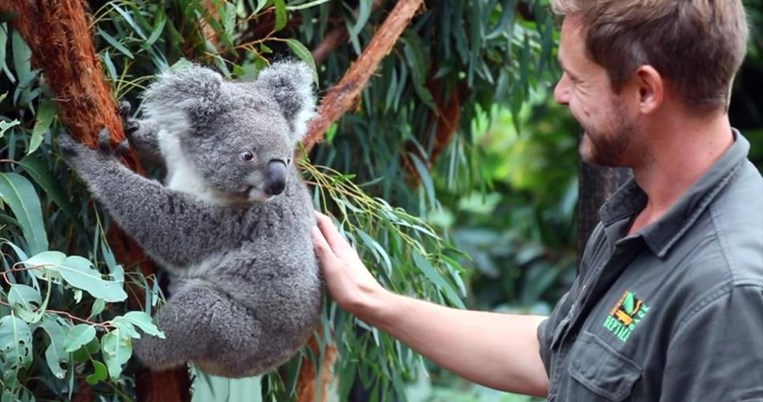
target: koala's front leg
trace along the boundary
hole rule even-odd
[[[101,150],[90,149],[76,142],[69,135],[60,135],[58,141],[62,155],[66,161],[86,183],[92,194],[105,208],[115,221],[151,255],[162,263],[180,267],[200,261],[221,247],[221,243],[230,240],[219,232],[221,227],[231,226],[225,222],[226,214],[221,208],[207,206],[187,195],[170,191],[157,182],[138,175],[120,163],[108,149],[109,133],[104,130],[101,134]]]

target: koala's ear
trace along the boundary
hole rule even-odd
[[[294,135],[294,141],[300,141],[307,131],[307,123],[314,116],[315,102],[315,96],[313,92],[313,84],[312,71],[305,63],[297,61],[282,61],[273,64],[269,67],[261,71],[255,83],[258,89],[262,91],[265,96],[271,97],[276,100]]]
[[[190,119],[194,121],[205,120],[208,116],[218,113],[222,104],[219,100],[222,90],[223,79],[220,74],[210,69],[196,65],[192,65],[176,71],[167,71],[160,74],[144,93],[144,113],[148,118],[160,121],[174,118],[183,119]]]

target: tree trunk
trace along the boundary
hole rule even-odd
[[[602,204],[622,185],[632,176],[630,169],[622,168],[606,168],[593,166],[581,161],[580,165],[579,180],[578,229],[579,229],[578,250],[578,263],[582,257],[582,254],[589,237],[591,233],[599,221],[599,210]]]
[[[32,64],[43,71],[47,83],[53,91],[60,118],[75,139],[91,147],[96,147],[99,132],[104,128],[108,128],[114,143],[125,139],[120,119],[116,113],[116,103],[111,96],[110,88],[103,74],[101,62],[96,55],[89,26],[91,22],[85,8],[85,2],[78,0],[1,0],[0,12],[13,14],[17,17],[11,24],[18,30],[32,51]],[[186,368],[156,373],[151,372],[146,369],[139,369],[136,378],[138,401],[190,402],[190,381]],[[140,247],[113,225],[109,230],[109,242],[120,262],[127,266],[140,266],[144,274],[156,273],[154,267],[149,264]],[[137,287],[129,291],[128,305],[130,309],[140,309],[143,300],[142,289]],[[142,172],[135,155],[131,153],[125,156],[125,163],[137,172]],[[88,402],[81,398],[92,394],[88,392],[78,393],[81,402]],[[83,381],[79,387],[88,387]]]

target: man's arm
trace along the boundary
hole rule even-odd
[[[439,365],[471,381],[494,388],[518,393],[545,396],[548,390],[548,379],[540,356],[536,330],[544,317],[493,313],[454,309],[392,293],[383,288],[366,269],[355,251],[340,234],[327,216],[317,214],[318,228],[313,229],[313,241],[329,291],[334,299],[340,306],[369,324],[383,330]]]

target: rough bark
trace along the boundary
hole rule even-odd
[[[80,142],[92,147],[96,146],[99,132],[103,127],[108,128],[114,142],[120,142],[124,137],[121,121],[116,112],[116,103],[111,94],[110,87],[104,76],[101,61],[96,55],[89,26],[91,22],[85,8],[85,2],[80,0],[4,0],[0,5],[0,12],[16,14],[11,26],[19,31],[32,50],[32,64],[43,72],[44,79],[53,92],[59,116],[73,137]],[[140,368],[136,380],[139,401],[181,402],[190,400],[190,382],[186,368],[156,374]],[[139,266],[145,274],[154,273],[154,268],[148,264],[141,249],[115,226],[109,231],[109,241],[119,260],[126,266]],[[128,306],[132,309],[139,308],[142,301],[142,292],[139,287],[129,292]],[[125,156],[125,163],[137,172],[142,172],[135,155],[130,153]],[[85,391],[80,395],[89,395]]]

